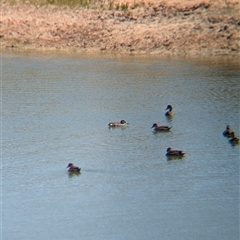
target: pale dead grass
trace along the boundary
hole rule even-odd
[[[232,7],[240,5],[240,0],[80,0],[82,1],[76,0],[22,0],[2,0],[1,3],[7,3],[13,5],[13,4],[26,3],[26,4],[30,3],[37,6],[48,5],[52,3],[54,5],[65,5],[69,6],[73,5],[75,6],[79,4],[79,5],[88,6],[96,6],[100,7],[109,6],[116,7],[116,5],[126,5],[126,4],[130,7],[135,7],[145,5],[145,6],[150,5],[159,5],[161,4],[167,6],[165,7],[186,8],[192,8],[193,6],[206,5],[210,5],[218,7],[216,8]]]
[[[5,3],[1,4],[2,14],[0,22],[0,29],[1,45],[3,49],[22,49],[43,50],[50,49],[64,51],[103,51],[127,53],[183,54],[203,55],[230,54],[239,55],[240,43],[239,29],[240,25],[239,9],[239,5],[240,0],[217,1],[201,0],[175,0],[169,1],[165,0],[159,1],[151,0],[150,4],[145,4],[127,11],[123,11],[96,9],[89,9],[62,7],[51,5],[40,6],[25,4],[18,4],[10,5]]]

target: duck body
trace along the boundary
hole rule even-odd
[[[227,125],[226,129],[223,133],[224,136],[227,137],[232,137],[232,132],[233,132],[230,126],[231,125]]]
[[[232,144],[240,144],[240,140],[237,136],[236,138],[235,132],[232,132],[231,135],[231,139],[228,141]]]
[[[166,114],[164,115],[169,117],[173,116],[173,110],[172,112],[173,108],[172,105],[168,105],[166,109],[164,110],[169,110],[165,113]]]
[[[168,150],[167,151],[166,156],[172,156],[183,157],[185,154],[186,153],[180,150],[174,150],[170,147],[166,149]]]
[[[155,132],[156,131],[170,131],[171,127],[167,126],[158,126],[158,124],[156,123],[154,123],[151,128],[153,128]]]
[[[73,163],[69,163],[67,167],[68,168],[68,172],[71,173],[80,173],[81,169],[82,168],[80,168],[76,166],[75,167]]]
[[[109,128],[122,127],[126,127],[127,123],[128,124],[125,120],[121,120],[120,122],[110,122],[108,125]]]

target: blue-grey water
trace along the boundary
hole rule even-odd
[[[240,137],[239,120],[240,98],[240,76],[239,59],[226,57],[198,59],[157,57],[101,55],[2,53],[1,91],[2,109],[1,127],[2,131],[2,198],[1,240],[60,240],[91,239],[102,240],[109,239],[130,240],[151,239],[174,240],[239,240],[239,146],[233,146],[222,134],[228,123]],[[165,155],[168,147],[185,151],[187,155],[181,159],[168,160]],[[109,129],[107,125],[110,121],[120,121],[122,118],[129,122],[129,126],[123,129]],[[151,127],[154,122],[172,127],[170,132],[154,134]],[[70,162],[82,168],[80,175],[69,175],[66,168]],[[172,119],[165,118],[165,109],[168,104],[172,104],[174,108],[174,115]]]

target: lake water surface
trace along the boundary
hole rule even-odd
[[[239,146],[232,146],[222,134],[228,123],[240,137],[239,124],[240,94],[240,75],[239,60],[226,57],[201,59],[103,55],[76,55],[13,53],[2,53],[2,219],[2,240],[59,240],[92,239],[103,240],[107,239],[132,240],[149,239],[178,240],[239,240]],[[181,159],[168,160],[165,155],[167,147],[184,150],[187,155]],[[111,121],[120,121],[122,118],[129,122],[129,126],[123,129],[108,129],[107,124]],[[154,122],[172,127],[170,132],[154,134],[151,127]],[[82,168],[81,175],[69,175],[66,168],[70,161]],[[174,108],[174,115],[172,119],[165,118],[165,109],[168,104],[172,104]]]

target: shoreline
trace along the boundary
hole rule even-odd
[[[240,56],[240,27],[239,4],[237,3],[231,7],[211,5],[209,0],[195,0],[190,2],[186,0],[180,5],[175,4],[170,5],[162,1],[134,8],[130,8],[125,11],[97,9],[72,8],[52,5],[41,6],[41,7],[23,3],[11,5],[7,3],[1,4],[2,11],[0,35],[2,51],[16,50],[72,52],[77,53],[87,53],[91,52],[96,53],[142,54],[159,55],[188,56],[208,56],[227,55]]]

